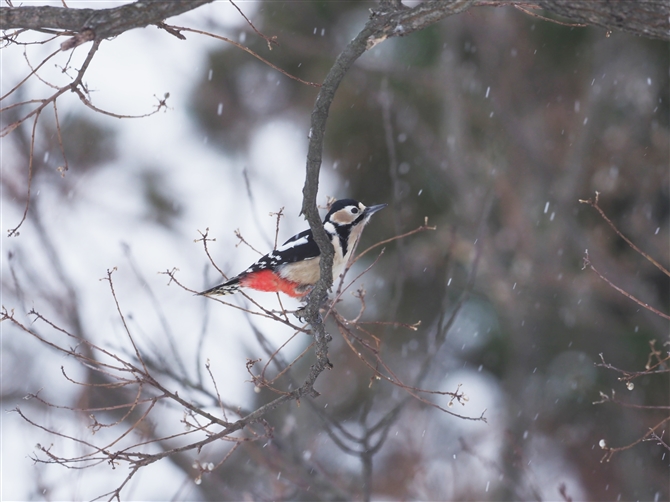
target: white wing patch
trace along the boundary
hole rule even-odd
[[[290,239],[285,243],[277,248],[273,253],[285,251],[285,250],[303,245],[308,243],[308,236],[302,236],[295,240]]]

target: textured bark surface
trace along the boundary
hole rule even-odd
[[[167,2],[159,0],[145,0],[114,8],[104,9],[83,9],[43,6],[4,7],[0,8],[0,29],[18,29],[42,31],[47,30],[62,30],[78,33],[88,30],[93,30],[96,40],[113,37],[131,29],[144,27],[197,8],[213,0],[175,0]]]
[[[670,40],[670,3],[666,0],[637,0],[633,1],[625,0],[543,0],[538,3],[544,9],[572,21],[601,27],[611,30],[619,30],[645,37]]]
[[[80,9],[46,6],[0,7],[0,29],[53,30],[64,30],[77,33],[88,29],[94,31],[96,40],[116,36],[130,29],[144,27],[199,7],[213,0],[175,0],[168,2],[156,0],[146,0],[110,9]],[[646,37],[670,40],[670,3],[665,0],[541,0],[536,3],[527,3],[509,0],[476,0],[468,7],[483,6],[507,6],[518,5],[529,10],[536,6],[561,17],[566,21],[598,26],[610,30],[620,30]],[[455,2],[427,1],[411,10],[425,21],[426,13],[439,14],[440,7],[453,13],[450,4]],[[394,12],[403,16],[409,9],[398,2],[382,1],[378,12]],[[416,24],[410,19],[403,19],[405,23]],[[412,27],[419,30],[424,25]]]

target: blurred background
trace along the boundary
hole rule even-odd
[[[632,444],[668,416],[668,373],[645,374],[629,390],[617,371],[596,365],[604,360],[616,368],[644,372],[652,342],[666,355],[669,323],[615,290],[582,264],[586,249],[594,267],[623,290],[664,313],[670,312],[670,279],[616,235],[594,208],[578,202],[600,193],[598,203],[623,234],[667,268],[669,261],[669,44],[594,28],[558,25],[510,8],[475,8],[408,37],[387,40],[362,56],[342,82],[330,111],[318,202],[325,208],[327,196],[390,204],[368,226],[359,249],[428,224],[437,227],[388,244],[375,266],[344,294],[339,312],[353,319],[361,304],[349,291],[366,289],[364,321],[421,323],[417,331],[371,323],[364,338],[378,337],[383,361],[405,383],[433,390],[465,392],[469,400],[446,409],[467,417],[485,416],[487,423],[455,417],[410,397],[405,390],[374,377],[331,322],[330,359],[335,368],[319,376],[317,400],[285,405],[266,417],[275,437],[242,445],[218,469],[201,477],[193,462],[218,464],[230,449],[230,442],[171,457],[139,472],[122,492],[125,499],[264,500],[406,499],[425,500],[669,500],[668,422],[656,431],[662,440],[643,441],[602,463],[601,439],[611,448]],[[132,353],[105,276],[113,268],[115,294],[139,349],[156,363],[156,377],[215,414],[219,408],[189,382],[197,381],[211,393],[213,385],[203,370],[208,361],[224,402],[251,411],[278,395],[268,390],[254,392],[245,359],[269,359],[256,332],[277,348],[294,333],[290,328],[193,295],[156,273],[174,269],[180,283],[197,292],[222,281],[197,240],[208,229],[210,255],[226,274],[235,275],[259,257],[234,232],[264,253],[274,246],[277,210],[284,209],[279,229],[280,243],[307,226],[300,213],[309,120],[317,89],[288,78],[232,45],[188,32],[185,41],[149,27],[103,42],[85,78],[94,105],[121,115],[145,115],[169,92],[168,109],[146,118],[120,120],[87,109],[69,92],[57,101],[68,169],[66,173],[52,110],[45,110],[36,130],[30,209],[18,237],[6,235],[21,219],[26,202],[31,121],[2,139],[2,305],[29,325],[31,308],[66,330],[122,354]],[[23,399],[30,392],[62,406],[109,405],[104,394],[70,382],[62,374],[88,382],[85,369],[8,323],[2,322],[2,499],[85,499],[115,489],[129,472],[103,464],[84,471],[32,462],[38,443],[68,457],[86,449],[31,425],[10,410],[17,406],[36,423],[93,442],[115,437],[111,428],[92,434],[89,416]],[[229,3],[210,4],[168,22],[220,34],[244,44],[289,73],[307,81],[321,82],[337,55],[362,28],[374,4],[343,2],[264,2],[239,5],[260,31],[279,40],[271,52]],[[2,48],[2,95],[11,89],[60,43]],[[70,81],[89,50],[84,46],[51,59],[39,76],[59,86]],[[160,436],[182,431],[183,409],[164,407],[142,434]],[[22,87],[15,101],[44,98],[55,91],[33,78]],[[302,358],[278,385],[284,389],[305,380],[312,355]],[[279,354],[289,363],[311,343],[309,337],[298,333]],[[258,293],[251,296],[268,308],[280,308],[275,295]],[[34,325],[48,339],[72,344],[41,322]],[[370,252],[349,273],[354,278],[375,260]],[[597,403],[603,392],[631,405]],[[421,395],[445,408],[448,396]],[[16,118],[9,111],[2,116],[3,127]]]

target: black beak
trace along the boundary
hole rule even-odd
[[[365,208],[364,212],[366,216],[367,217],[372,216],[371,215],[380,210],[385,208],[389,204],[378,204],[380,205],[376,205],[370,206]]]

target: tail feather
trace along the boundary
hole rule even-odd
[[[239,278],[234,278],[224,283],[202,292],[198,293],[198,295],[207,296],[219,296],[232,294],[238,291],[241,286]]]

